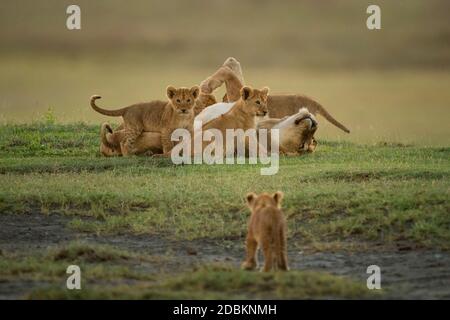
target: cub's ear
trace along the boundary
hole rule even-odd
[[[257,196],[255,193],[248,193],[246,196],[246,201],[248,206],[251,207],[253,203]]]
[[[240,92],[241,96],[244,99],[242,100],[247,100],[253,93],[253,89],[251,87],[245,86],[241,88]]]
[[[167,90],[167,96],[170,100],[171,99],[175,96],[177,90],[176,88],[172,86],[168,86],[166,90]]]
[[[193,95],[194,99],[198,99],[197,98],[199,95],[200,90],[199,86],[195,86],[190,89],[190,93]]]
[[[273,198],[275,201],[278,207],[281,207],[281,202],[283,198],[284,194],[282,193],[284,192],[278,191],[277,192],[273,194]]]
[[[264,87],[261,91],[262,95],[267,98],[267,97],[269,93],[269,89],[268,87]]]

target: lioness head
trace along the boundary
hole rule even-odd
[[[245,105],[245,110],[249,113],[255,116],[263,117],[268,114],[267,101],[269,90],[266,86],[260,90],[256,89],[252,89],[252,88],[248,86],[243,86],[240,91],[241,98]]]
[[[259,196],[254,193],[248,193],[246,197],[246,201],[249,208],[253,211],[258,208],[261,207],[266,207],[273,206],[279,208],[281,207],[281,202],[284,195],[282,191],[277,191],[272,195],[267,193],[263,193],[259,195]]]
[[[315,143],[314,134],[319,126],[314,115],[305,108],[301,108],[297,113],[286,118],[273,127],[273,129],[280,129],[280,145],[282,146],[290,152],[308,151],[310,144]]]
[[[183,87],[178,89],[170,85],[167,89],[167,95],[169,99],[174,110],[178,113],[182,115],[190,115],[192,112],[195,105],[196,99],[198,98],[200,90],[198,86],[195,86],[189,89]]]

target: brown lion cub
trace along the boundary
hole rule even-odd
[[[101,127],[100,136],[101,140],[100,149],[100,153],[105,156],[122,156],[120,145],[120,141],[124,140],[125,134],[125,130],[119,128],[114,131],[111,126],[107,123],[103,123]],[[161,134],[157,132],[144,132],[136,139],[135,145],[136,149],[136,154],[154,155],[162,153]]]
[[[258,196],[254,193],[247,194],[246,198],[247,204],[251,211],[251,216],[249,220],[247,237],[246,242],[247,256],[246,261],[242,264],[242,268],[248,270],[254,270],[257,266],[257,248],[262,249],[264,256],[264,266],[262,271],[267,272],[273,269],[288,271],[287,257],[286,234],[287,233],[286,220],[281,210],[281,201],[283,197],[283,193],[279,191],[274,194],[263,193]]]
[[[164,154],[169,154],[174,145],[171,139],[171,133],[178,128],[184,128],[192,131],[193,123],[195,102],[199,95],[199,87],[195,86],[191,88],[175,88],[171,85],[167,89],[168,102],[156,101],[135,104],[130,106],[115,110],[108,110],[100,108],[95,104],[95,100],[102,98],[97,95],[91,96],[91,107],[96,111],[102,114],[110,116],[122,116],[124,123],[124,137],[120,144],[123,155],[135,154],[138,151],[135,145],[137,138],[145,131],[160,132],[162,145]]]
[[[226,130],[229,129],[242,129],[243,131],[256,128],[256,116],[265,116],[268,112],[267,107],[267,103],[269,88],[265,87],[260,90],[252,88],[248,86],[245,86],[240,89],[240,97],[229,110],[222,114],[217,115],[217,117],[206,120],[202,119],[206,122],[202,126],[202,130],[205,131],[211,129],[215,129],[220,131],[223,137],[227,137]],[[223,103],[208,106],[205,110],[212,108],[220,108]],[[249,145],[249,139],[244,137],[244,142],[247,152]],[[223,138],[223,150],[226,150],[226,140]],[[208,142],[204,141],[202,151],[208,144]],[[239,142],[234,144],[235,152]],[[195,148],[191,148],[194,155],[195,155]],[[201,114],[196,117],[197,121]]]

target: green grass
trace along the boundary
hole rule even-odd
[[[75,264],[81,267],[83,279],[88,282],[94,283],[100,281],[146,280],[153,279],[153,275],[147,272],[138,271],[133,267],[145,262],[149,263],[164,261],[168,257],[158,256],[151,256],[127,252],[107,246],[101,245],[95,245],[78,242],[74,242],[47,249],[43,254],[16,252],[6,252],[0,255],[0,281],[22,280],[39,281],[46,281],[52,283],[60,283],[62,279],[67,279],[66,271],[68,266]]]
[[[8,125],[0,127],[0,133],[2,138],[0,141],[0,158],[8,158],[12,156],[20,157],[69,156],[88,156],[94,154],[98,149],[97,143],[99,131],[96,126],[88,125],[81,123],[63,125],[59,124],[54,124],[52,120],[44,122],[36,122],[32,124],[24,125]]]
[[[260,176],[260,165],[205,165],[175,166],[169,160],[140,157],[126,158],[103,158],[98,155],[98,127],[84,124],[61,125],[36,123],[29,125],[8,125],[0,127],[2,138],[0,145],[0,213],[42,212],[46,214],[59,213],[71,216],[70,227],[77,231],[99,234],[154,234],[176,239],[195,239],[199,238],[236,239],[244,237],[248,212],[243,199],[245,193],[282,190],[285,194],[283,207],[289,223],[289,236],[297,246],[309,245],[324,248],[331,242],[338,246],[345,243],[374,242],[389,245],[399,241],[407,241],[419,247],[450,249],[450,243],[450,178],[450,148],[406,146],[401,144],[383,143],[372,145],[361,145],[349,143],[320,141],[317,152],[309,156],[281,158],[279,173],[273,176]],[[64,147],[74,140],[79,141],[79,146]],[[83,217],[95,217],[87,220]]]
[[[159,282],[151,282],[134,285],[98,286],[88,286],[80,290],[71,291],[55,286],[34,290],[26,296],[31,299],[269,299],[307,299],[334,298],[369,298],[382,297],[380,292],[375,294],[369,291],[363,283],[321,272],[303,271],[294,271],[286,273],[262,273],[237,270],[226,266],[212,266],[201,268],[195,271],[187,272],[170,277],[163,277]]]
[[[322,272],[302,271],[264,273],[243,271],[224,264],[214,264],[207,266],[200,266],[190,271],[170,273],[165,272],[164,266],[171,258],[167,256],[152,256],[127,252],[107,246],[89,244],[81,242],[73,242],[44,250],[43,253],[5,252],[0,255],[0,282],[19,281],[31,281],[42,285],[36,285],[24,297],[31,299],[267,299],[362,298],[380,297],[369,292],[363,282]],[[79,265],[82,275],[82,290],[66,290],[64,281],[67,277],[66,268],[73,264]],[[148,270],[155,266],[161,269],[157,274]]]

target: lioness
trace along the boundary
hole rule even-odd
[[[317,145],[314,135],[318,127],[318,124],[313,114],[309,112],[306,108],[302,108],[294,115],[280,119],[272,118],[258,122],[257,126],[257,130],[262,129],[267,129],[269,133],[271,129],[279,129],[279,150],[280,154],[291,155],[297,155],[306,152],[314,152]]]
[[[246,198],[247,204],[251,211],[251,214],[248,225],[248,231],[246,241],[246,246],[247,256],[245,261],[242,265],[242,269],[251,270],[257,268],[257,250],[262,249],[264,256],[264,266],[262,270],[266,272],[276,269],[288,271],[287,252],[287,231],[286,220],[281,210],[281,201],[283,197],[283,193],[279,191],[274,194],[263,193],[258,196],[254,193],[247,194]]]
[[[346,132],[350,133],[349,129],[335,119],[327,112],[323,106],[316,101],[304,95],[296,94],[271,94],[268,99],[267,103],[269,111],[269,117],[274,118],[282,118],[297,113],[301,107],[306,107],[314,115],[319,114],[336,126]],[[237,61],[230,64],[239,66],[232,68],[223,66],[215,73],[204,81],[202,82],[201,87],[202,91],[210,94],[224,83],[227,85],[227,93],[223,99],[224,102],[235,101],[236,95],[230,94],[229,88],[235,92],[245,84],[239,79],[243,79],[240,65],[235,58],[232,59]]]
[[[192,129],[194,114],[194,108],[195,102],[199,95],[199,87],[195,86],[191,88],[181,88],[177,89],[170,85],[167,89],[168,102],[156,101],[136,104],[123,108],[115,110],[108,110],[100,108],[95,104],[95,100],[102,98],[97,95],[91,96],[91,105],[94,110],[102,114],[110,116],[122,116],[124,123],[124,136],[120,143],[121,149],[123,155],[134,154],[138,151],[135,145],[136,139],[145,131],[161,132],[161,141],[164,154],[169,154],[173,146],[171,139],[171,133],[178,128]]]

